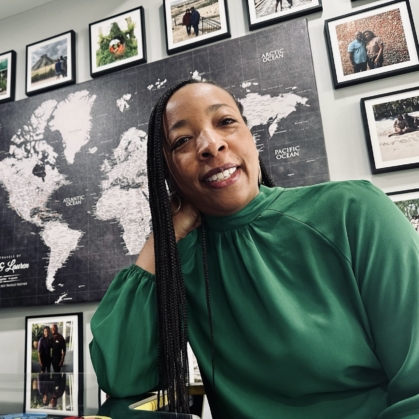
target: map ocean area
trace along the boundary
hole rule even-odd
[[[188,77],[204,80],[215,80],[232,92],[243,105],[247,122],[261,156],[276,182],[282,186],[295,186],[328,180],[327,166],[314,75],[305,58],[303,69],[289,47],[297,31],[299,35],[298,51],[310,55],[306,21],[293,22],[293,32],[286,25],[201,49],[173,56],[161,61],[118,72],[78,85],[71,86],[15,103],[3,104],[0,110],[0,213],[2,234],[0,238],[0,306],[27,305],[100,300],[118,270],[134,262],[151,230],[146,160],[147,156],[147,125],[152,106],[165,91],[179,81]],[[209,62],[203,57],[214,57]]]

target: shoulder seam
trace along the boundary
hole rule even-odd
[[[309,224],[296,218],[281,211],[270,208],[267,208],[267,211],[272,211],[282,215],[293,220],[297,222],[305,225],[309,228],[314,231],[327,241],[332,247],[336,249],[349,264],[352,268],[352,263],[344,253],[326,236],[317,229]]]

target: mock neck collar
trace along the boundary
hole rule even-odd
[[[269,188],[261,184],[258,195],[240,211],[232,215],[224,216],[214,216],[204,215],[205,222],[208,225],[210,229],[221,232],[237,229],[250,223],[259,216],[282,191],[282,188]]]

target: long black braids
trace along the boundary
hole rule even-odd
[[[166,392],[169,410],[181,413],[189,413],[189,397],[187,387],[189,379],[188,357],[187,353],[188,329],[186,294],[176,242],[169,197],[167,192],[168,170],[163,151],[165,138],[163,119],[165,108],[171,96],[178,90],[186,85],[201,82],[191,79],[182,82],[167,90],[158,101],[152,111],[148,125],[147,168],[150,206],[154,239],[155,269],[158,321],[158,354],[159,388]],[[207,300],[211,335],[213,372],[214,370],[214,348],[212,324],[212,319],[209,300],[209,283],[205,243],[204,245],[204,266]],[[262,184],[272,187],[274,183],[261,162]],[[233,97],[243,117],[243,105],[233,96]],[[161,395],[160,390],[158,398],[160,406]]]

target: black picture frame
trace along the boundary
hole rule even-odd
[[[362,98],[360,103],[365,135],[372,173],[376,174],[408,169],[419,168],[419,86],[413,88]]]
[[[16,59],[17,55],[14,50],[11,50],[0,54],[0,104],[12,101],[14,101],[15,97],[16,77]]]
[[[59,416],[81,416],[83,407],[83,313],[77,313],[31,316],[25,317],[25,359],[24,366],[25,374],[24,413],[35,413]],[[63,344],[66,348],[63,365],[58,361],[61,361]],[[57,328],[58,333],[52,334],[54,324]],[[45,352],[49,352],[50,358]],[[48,358],[50,363],[48,368]]]
[[[271,9],[268,8],[265,2],[255,2],[255,0],[246,0],[247,11],[249,30],[254,30],[258,29],[292,19],[322,11],[322,0],[304,0],[304,4],[300,4],[296,6],[293,5],[293,0],[281,0],[277,3],[273,2],[270,3]],[[280,11],[277,11],[278,7],[280,7]]]
[[[329,58],[330,68],[335,89],[419,70],[419,48],[410,6],[409,0],[394,0],[387,3],[378,5],[341,16],[326,20],[324,29]],[[366,44],[363,40],[364,48],[358,46],[361,42],[356,43],[355,32],[371,32],[375,36]],[[367,50],[368,44],[371,44],[370,51],[383,47],[381,54],[374,60],[372,53],[368,65]],[[358,64],[353,65],[349,56],[348,48],[354,53],[359,51],[360,59]],[[398,25],[401,30],[394,30],[394,25]]]
[[[419,235],[419,188],[414,189],[404,190],[399,191],[389,192],[387,194],[389,197],[403,213],[416,231]]]
[[[183,25],[184,17],[191,4],[190,0],[180,2],[177,0],[164,0],[163,8],[164,12],[164,19],[166,46],[167,55],[170,55],[231,37],[229,24],[227,0],[218,0],[214,3],[200,10],[196,9],[199,14],[198,18],[199,22],[197,26],[189,25]],[[197,29],[197,35],[194,34]]]
[[[76,81],[75,32],[72,30],[31,44],[26,46],[26,71],[25,75],[26,95],[30,96],[77,83]]]
[[[89,24],[89,41],[90,73],[92,77],[100,76],[141,64],[147,62],[145,22],[144,15],[144,8],[141,6],[98,21]]]

